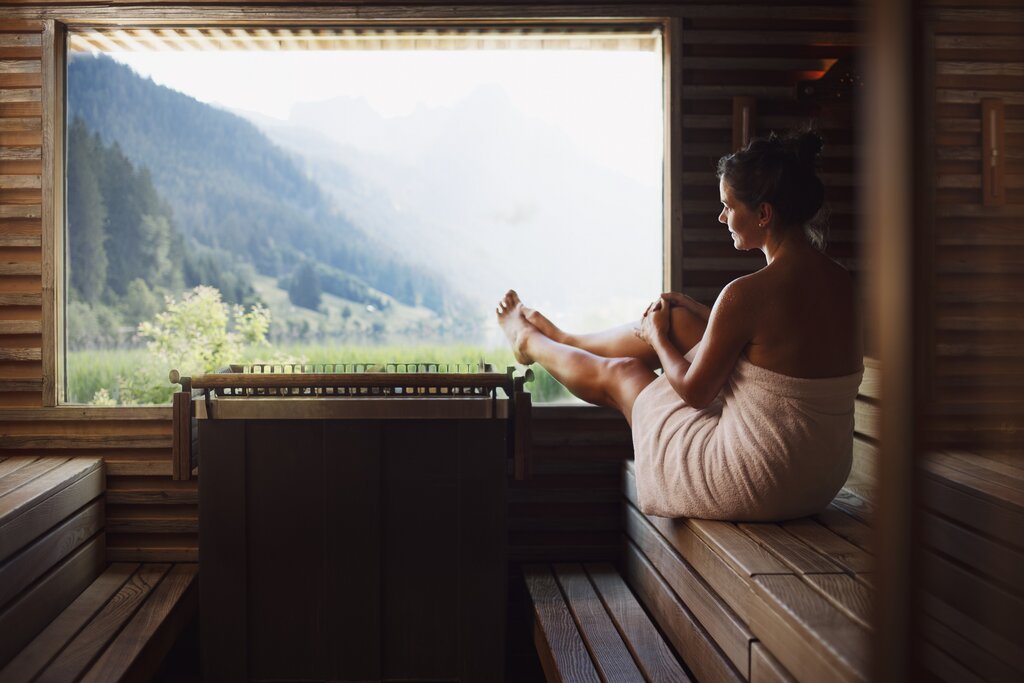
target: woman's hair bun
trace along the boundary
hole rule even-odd
[[[797,159],[801,165],[812,169],[816,167],[817,163],[817,159],[823,147],[823,139],[815,130],[807,130],[800,133],[795,136]]]

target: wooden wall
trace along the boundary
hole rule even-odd
[[[932,415],[929,431],[933,447],[1024,452],[1024,324],[1020,315],[1024,307],[1024,126],[1024,9],[1002,2],[959,3],[970,8],[933,7],[924,42],[932,78],[934,159],[932,176],[934,264],[932,268],[934,325]],[[982,199],[982,98],[999,98],[1004,104],[1005,204],[986,206]]]
[[[0,249],[0,343],[5,354],[0,362],[0,448],[27,454],[103,455],[108,462],[108,559],[194,561],[197,557],[197,494],[195,482],[173,482],[170,477],[170,409],[115,409],[43,408],[41,266],[43,248],[41,102],[42,25],[21,21],[32,16],[90,13],[88,3],[48,8],[46,3],[21,2],[19,21],[0,20]],[[719,202],[713,163],[731,150],[732,96],[747,95],[757,98],[757,132],[788,129],[816,117],[828,140],[823,169],[833,210],[831,254],[856,266],[855,141],[849,109],[824,110],[795,101],[796,82],[819,75],[834,59],[851,54],[859,43],[854,3],[821,1],[783,9],[769,2],[707,5],[603,5],[597,12],[603,16],[679,16],[683,64],[673,83],[681,92],[683,289],[709,302],[730,279],[759,267],[758,257],[736,253],[717,218]],[[535,411],[534,478],[513,488],[510,500],[510,548],[513,561],[564,559],[617,560],[621,525],[619,462],[632,453],[625,420],[605,412],[553,408]],[[586,14],[588,3],[578,3],[570,11]]]

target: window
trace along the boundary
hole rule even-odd
[[[509,286],[568,329],[596,329],[632,319],[663,285],[662,41],[658,29],[502,29],[430,31],[244,27],[231,29],[86,30],[69,33],[67,82],[66,395],[70,403],[147,404],[169,400],[168,369],[197,373],[239,361],[355,362],[418,361],[512,363],[493,318],[494,303]],[[534,400],[561,400],[566,397],[549,377],[538,380]]]

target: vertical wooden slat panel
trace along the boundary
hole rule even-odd
[[[682,291],[684,275],[681,268],[683,252],[683,199],[682,184],[683,166],[682,71],[682,57],[683,21],[679,18],[670,18],[667,23],[663,39],[664,59],[663,63],[665,140],[664,179],[664,202],[663,209],[664,231],[663,238],[664,260],[663,287],[670,291]]]
[[[66,51],[65,46],[66,34],[63,25],[48,19],[44,24],[42,67],[43,74],[42,157],[42,204],[41,208],[42,230],[42,319],[44,327],[42,338],[43,390],[42,402],[44,406],[57,406],[63,386],[62,363],[58,357],[58,346],[63,328],[63,312],[62,307],[64,208],[64,82]]]

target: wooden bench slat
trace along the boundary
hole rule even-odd
[[[745,676],[736,670],[711,637],[689,610],[684,606],[675,593],[634,544],[627,542],[626,559],[626,574],[633,589],[662,626],[673,646],[686,662],[688,667],[702,683],[738,683],[745,680]]]
[[[868,632],[838,611],[827,601],[796,576],[765,575],[753,577],[755,589],[801,637],[787,641],[780,647],[772,643],[771,650],[778,660],[799,679],[859,681],[866,680],[868,665]],[[833,671],[831,676],[823,676],[820,669],[809,668],[814,664],[805,654],[809,648],[818,663]],[[763,641],[768,642],[768,633],[757,633]]]
[[[929,643],[925,642],[921,648],[924,667],[927,671],[933,674],[936,680],[951,683],[985,683],[985,681],[944,652]]]
[[[101,533],[82,546],[57,567],[24,592],[0,614],[0,633],[5,634],[0,640],[0,663],[6,663],[26,645],[102,572],[104,561],[104,538]]]
[[[1024,550],[1024,540],[1018,530],[1024,527],[1024,512],[1010,507],[992,503],[991,498],[960,484],[933,475],[921,478],[923,507],[949,517],[954,517],[964,526],[979,530],[1012,548]]]
[[[36,677],[119,590],[138,568],[138,564],[113,564],[82,593],[0,672],[0,683],[20,683]]]
[[[5,477],[28,464],[39,459],[35,456],[11,456],[3,459],[0,463],[0,478]]]
[[[1024,670],[1016,670],[1011,666],[966,638],[949,626],[930,616],[922,616],[921,622],[924,638],[938,648],[964,664],[970,670],[975,672],[985,680],[1003,683],[1015,683],[1024,678]]]
[[[782,528],[837,564],[854,573],[870,573],[874,567],[874,560],[868,553],[846,540],[812,519],[803,518],[782,523]]]
[[[535,617],[535,639],[547,679],[566,683],[585,682],[599,682],[600,680],[555,579],[544,566],[528,565],[523,567],[524,578],[533,602]]]
[[[1002,584],[1004,588],[1019,595],[1024,594],[1024,553],[993,540],[991,537],[973,531],[944,517],[926,512],[923,517],[922,531],[924,542],[928,547],[938,551],[960,562],[984,569],[984,575]]]
[[[1024,647],[1019,638],[1006,638],[990,629],[989,625],[980,623],[933,594],[923,592],[922,597],[923,612],[926,616],[954,627],[959,635],[989,652],[1015,669],[1024,672]]]
[[[677,681],[685,683],[690,680],[672,652],[615,569],[608,563],[586,563],[585,568],[604,605],[624,640],[638,666],[648,681]]]
[[[57,683],[76,680],[86,672],[97,656],[107,646],[146,599],[171,566],[167,564],[148,564],[140,567],[96,615],[68,644],[57,659],[46,668],[37,679],[37,683]]]
[[[751,668],[750,683],[797,683],[792,677],[767,650],[762,643],[756,641],[752,643],[751,654]]]
[[[738,524],[739,528],[771,552],[797,573],[840,573],[844,570],[837,564],[824,557],[791,533],[776,524]]]
[[[687,523],[703,540],[724,558],[731,563],[737,572],[749,576],[769,574],[790,574],[792,570],[743,533],[733,523],[717,521],[690,519]]]
[[[807,574],[802,577],[816,589],[828,600],[865,629],[871,629],[871,621],[872,591],[863,583],[846,574]]]
[[[835,505],[831,503],[828,508],[814,516],[817,521],[863,550],[870,553],[872,534],[870,527]]]
[[[0,563],[41,535],[47,530],[92,500],[103,494],[105,483],[105,475],[102,459],[96,459],[92,465],[81,471],[73,470],[76,476],[81,475],[68,486],[55,491],[41,492],[22,507],[21,514],[8,519],[2,526],[0,537]],[[25,489],[20,489],[11,496],[19,495]]]
[[[149,597],[85,676],[81,679],[81,683],[103,683],[113,680],[123,680],[130,672],[133,679],[146,680],[152,677],[160,663],[163,655],[170,649],[177,634],[184,626],[186,621],[195,611],[198,601],[195,585],[199,567],[194,564],[179,564],[172,567]],[[157,641],[158,632],[164,636]]]
[[[749,644],[754,638],[745,624],[671,546],[641,512],[630,505],[627,509],[626,520],[627,535],[675,593],[685,599],[688,608],[713,638],[718,646],[740,672],[746,675],[748,666]]]
[[[922,581],[926,590],[939,597],[963,613],[984,624],[994,632],[1008,639],[1020,638],[1020,618],[1024,611],[1024,598],[1013,594],[977,575],[964,567],[933,552],[928,552],[923,563]]]
[[[31,486],[20,485],[0,498],[0,527],[4,527],[31,507],[52,496],[93,472],[103,467],[102,458],[60,459],[43,458],[38,461],[21,469],[35,471],[37,467],[47,469],[31,480]],[[55,467],[51,464],[60,461]]]
[[[579,631],[602,680],[611,680],[642,683],[644,679],[588,578],[582,566],[577,564],[554,564],[556,579],[563,592],[568,606],[578,626]]]
[[[40,458],[12,472],[0,480],[0,524],[8,513],[13,511],[16,505],[15,498],[11,498],[9,503],[5,498],[10,494],[23,486],[41,478],[47,473],[71,459],[69,458]],[[45,490],[45,482],[38,482],[32,489],[36,492]]]
[[[103,526],[104,512],[103,500],[97,499],[60,524],[0,567],[0,606],[5,604],[86,541],[100,531]]]
[[[927,455],[928,460],[1013,490],[1024,494],[1024,472],[1014,467],[982,458],[978,458],[968,454],[956,454],[940,452],[932,452]]]
[[[938,477],[944,484],[955,486],[973,495],[983,496],[993,505],[1004,507],[1016,511],[1024,510],[1024,492],[1020,491],[1015,488],[993,481],[985,477],[946,465],[929,457],[924,457],[924,469],[926,473]]]

